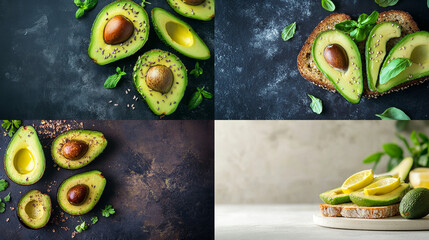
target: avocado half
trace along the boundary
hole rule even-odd
[[[351,37],[340,31],[336,30],[329,30],[320,33],[313,42],[312,49],[312,56],[315,63],[318,68],[331,82],[339,93],[350,102],[355,104],[359,103],[363,92],[363,84],[362,65],[360,53],[357,46]],[[333,45],[341,46],[341,47],[345,52],[347,63],[345,71],[341,71],[329,64],[324,55],[327,48]]]
[[[396,189],[386,194],[376,195],[366,195],[363,190],[355,191],[357,192],[350,193],[350,199],[351,201],[359,206],[364,206],[368,207],[377,206],[385,206],[397,203],[399,203],[404,195],[408,192],[409,188],[409,184],[405,183],[401,183]]]
[[[133,54],[143,47],[147,40],[149,35],[149,30],[150,26],[149,22],[149,18],[144,8],[140,5],[132,1],[126,0],[118,0],[104,7],[97,16],[93,24],[91,31],[91,39],[88,51],[89,57],[95,62],[100,65],[104,65],[127,57]],[[104,37],[105,28],[109,21],[116,16],[123,16],[127,21],[133,25],[133,29],[132,33],[126,41],[115,44],[107,44]]]
[[[34,229],[38,229],[44,227],[49,221],[51,213],[51,200],[49,195],[41,193],[39,190],[31,190],[22,197],[18,203],[17,215],[20,222],[26,227]]]
[[[196,19],[198,20],[209,21],[214,18],[215,14],[215,0],[206,0],[201,3],[202,4],[196,5],[191,5],[186,3],[181,0],[167,0],[168,4],[178,13],[183,16],[190,18]]]
[[[410,81],[427,76],[429,76],[429,32],[425,31],[419,31],[407,35],[398,42],[391,50],[385,60],[380,71],[380,72],[393,60],[397,58],[406,58],[411,59],[412,65],[407,68],[398,75],[387,82],[383,84],[377,84],[377,91],[381,93],[385,92],[398,85]]]
[[[83,173],[75,175],[63,181],[58,190],[57,199],[60,206],[64,211],[72,215],[82,215],[92,210],[99,200],[104,190],[106,184],[106,180],[100,171],[95,170]],[[69,201],[68,194],[71,189],[78,185],[88,186],[88,191],[82,203],[78,205],[74,205]]]
[[[134,84],[137,90],[153,112],[157,115],[169,115],[174,113],[184,95],[188,82],[187,69],[177,56],[169,52],[157,49],[155,49],[145,53],[139,57],[133,70],[133,78]],[[147,74],[151,67],[161,65],[169,68],[173,74],[173,83],[169,91],[166,93],[159,92],[149,88],[146,82]]]
[[[183,21],[167,11],[160,8],[156,7],[152,9],[152,14],[151,16],[155,31],[161,40],[174,49],[180,53],[188,57],[196,59],[205,60],[210,58],[210,51],[204,42],[192,28],[192,27]]]
[[[44,153],[36,131],[32,126],[21,126],[14,135],[7,148],[4,159],[4,166],[7,176],[14,182],[21,185],[30,185],[36,183],[42,177],[45,170],[45,165],[46,165]]]
[[[103,152],[107,145],[107,141],[103,133],[95,131],[85,130],[72,130],[63,133],[56,137],[52,144],[51,151],[52,157],[56,164],[63,168],[68,169],[78,169],[84,167],[90,163],[98,156]],[[67,143],[72,141],[77,141],[81,144],[83,144],[87,147],[85,152],[77,159],[68,159],[63,153],[63,149]]]

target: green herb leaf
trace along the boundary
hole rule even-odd
[[[427,6],[429,9],[429,0],[427,0]]]
[[[102,216],[106,217],[106,218],[110,216],[111,215],[115,214],[115,211],[113,207],[111,206],[113,205],[108,204],[110,205],[106,205],[104,210],[103,208],[102,211]]]
[[[423,133],[422,132],[418,132],[418,135],[422,141],[428,143],[429,141],[429,137]]]
[[[83,1],[82,3],[81,0],[74,0],[75,5],[80,8],[81,7],[85,6],[84,5]]]
[[[418,161],[417,161],[419,165],[424,167],[428,166],[429,161],[428,161],[429,159],[427,155],[423,155],[419,157]]]
[[[83,222],[79,225],[76,226],[75,229],[78,233],[80,233],[85,230],[87,230],[88,226],[88,224],[87,226],[85,221]]]
[[[3,122],[1,126],[6,130],[8,130],[12,124],[9,120],[3,120]]]
[[[335,10],[335,4],[330,0],[322,0],[322,2],[321,3],[323,8],[328,11],[332,11],[331,12]]]
[[[293,37],[295,33],[296,29],[296,22],[293,23],[288,26],[284,28],[281,35],[282,35],[282,39],[285,41],[287,41]]]
[[[350,37],[351,37],[357,42],[361,42],[365,40],[366,38],[366,36],[365,29],[359,28],[357,28],[350,33]]]
[[[205,90],[201,90],[201,94],[202,94],[204,98],[208,99],[212,99],[213,97],[213,95],[209,92]]]
[[[147,0],[143,0],[141,4],[142,7],[145,7],[145,4],[149,4],[149,5],[152,3],[145,1]]]
[[[406,138],[401,135],[397,133],[396,136],[402,141],[409,151],[411,151],[411,149]]]
[[[91,218],[92,225],[96,224],[98,221],[98,217],[95,216]]]
[[[79,10],[78,8],[75,14],[76,19],[77,19],[83,16],[84,14],[84,9],[83,8],[79,8]]]
[[[348,20],[344,21],[335,25],[335,29],[338,30],[342,31],[346,33],[349,33],[354,30],[357,26],[357,22],[353,20]]]
[[[390,62],[386,67],[382,68],[380,75],[380,84],[384,84],[401,73],[402,72],[407,68],[412,65],[412,63],[409,59],[405,58],[397,58]]]
[[[375,115],[383,120],[411,120],[403,111],[395,107],[391,107],[387,109],[381,114],[377,114]]]
[[[5,211],[5,203],[1,202],[0,203],[0,213],[4,213]]]
[[[98,0],[85,0],[84,3],[84,10],[90,10],[94,8],[98,2]]]
[[[196,62],[195,67],[193,70],[192,69],[190,73],[192,76],[193,74],[195,78],[197,78],[201,75],[203,74],[203,69],[199,67],[199,62]]]
[[[8,195],[4,197],[4,201],[7,202],[9,202],[11,197],[10,195],[11,193],[8,194]]]
[[[126,75],[126,73],[118,67],[116,68],[117,74],[112,75],[107,78],[104,84],[104,87],[107,89],[111,89],[116,87],[122,76]]]
[[[368,15],[364,13],[363,13],[359,16],[358,20],[358,24],[362,25],[360,26],[365,25],[363,23],[368,17]]]
[[[377,11],[373,11],[366,19],[361,22],[362,25],[375,24],[378,18],[379,14]]]
[[[200,105],[203,99],[203,97],[200,91],[196,91],[192,96],[188,104],[188,108],[189,110],[193,110],[194,109]]]
[[[393,6],[397,4],[399,0],[375,0],[375,1],[378,5],[382,7],[386,7]]]
[[[0,191],[4,191],[9,185],[7,181],[3,179],[1,179],[0,182]]]
[[[410,136],[410,139],[414,145],[420,145],[420,142],[417,136],[417,135],[416,131],[413,131]]]
[[[385,153],[381,152],[376,152],[378,153],[375,153],[369,156],[363,160],[363,163],[367,164],[370,163],[374,162],[378,162]]]
[[[387,144],[383,144],[383,148],[386,154],[388,155],[392,158],[402,159],[403,155],[403,151],[401,147],[394,143],[385,143]]]
[[[310,97],[312,101],[310,105],[310,106],[314,113],[319,114],[321,114],[323,110],[323,108],[322,101],[320,99],[309,94],[307,95]]]

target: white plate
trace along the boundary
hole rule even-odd
[[[318,213],[313,215],[313,222],[318,225],[324,227],[344,229],[365,230],[396,230],[400,231],[409,230],[429,230],[429,216],[421,219],[405,219],[400,216],[398,216],[382,219],[362,219],[356,218],[334,217],[325,217],[320,214],[322,213]]]

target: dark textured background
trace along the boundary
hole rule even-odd
[[[18,0],[16,1],[0,1],[0,31],[1,35],[0,40],[1,51],[0,56],[0,116],[15,119],[40,119],[44,118],[59,119],[159,119],[148,107],[136,91],[132,83],[132,70],[139,55],[149,50],[157,48],[175,53],[183,62],[188,69],[188,73],[193,69],[196,61],[179,54],[161,42],[154,31],[152,23],[148,41],[142,49],[132,56],[104,66],[100,66],[92,62],[87,53],[90,40],[90,33],[93,21],[100,10],[112,1],[99,0],[97,6],[79,19],[74,18],[77,9],[72,0],[63,0],[59,1],[43,0],[32,2]],[[213,92],[214,79],[213,58],[205,61],[198,60],[205,73],[197,79],[189,75],[188,87],[180,105],[174,114],[163,119],[214,119],[214,100],[206,100],[195,110],[189,111],[186,106],[193,92],[199,87],[206,86],[209,91]],[[208,46],[213,56],[214,42],[214,21],[206,22],[191,19],[180,16],[169,6],[165,0],[156,0],[145,8],[150,18],[150,12],[153,7],[161,7],[172,13],[191,25]],[[114,74],[117,66],[125,67],[127,74],[119,83],[115,89],[106,89],[102,86],[108,76]],[[137,108],[133,111],[125,105],[134,103]],[[133,100],[134,94],[140,97],[138,103]],[[109,103],[109,100],[119,104],[118,108]],[[131,89],[129,95],[125,94],[125,89]],[[135,2],[141,4],[141,0]]]
[[[10,186],[0,194],[1,199],[11,191],[11,202],[6,203],[6,212],[0,215],[0,239],[70,239],[75,226],[79,224],[81,219],[89,223],[92,216],[98,216],[99,222],[80,234],[76,235],[77,239],[213,239],[214,213],[214,144],[213,121],[84,121],[84,128],[103,132],[108,142],[107,148],[99,157],[85,167],[77,170],[57,170],[49,153],[49,148],[53,139],[45,135],[39,135],[45,151],[46,161],[46,170],[41,180],[32,186],[20,186],[8,179],[3,168],[3,157],[1,162],[0,177],[7,180]],[[60,215],[62,211],[57,202],[56,196],[59,185],[70,176],[92,170],[100,170],[107,179],[107,185],[99,202],[92,211],[81,217],[65,214],[68,218],[65,222],[61,222]],[[20,224],[16,216],[16,208],[20,197],[34,188],[50,195],[53,207],[50,223],[42,229],[36,230],[27,229]],[[107,218],[101,216],[101,210],[107,204],[112,204],[116,210],[116,214]],[[0,156],[4,156],[10,137],[0,135]],[[35,124],[37,131],[40,122],[23,121],[27,125]],[[70,227],[68,232],[60,227]],[[11,206],[15,207],[14,211],[9,210]]]
[[[357,106],[347,102],[341,95],[328,92],[302,78],[298,71],[296,64],[296,58],[304,42],[315,26],[323,19],[331,13],[322,8],[320,0],[233,1],[227,0],[217,0],[215,24],[215,36],[216,56],[215,63],[216,93],[215,102],[216,106],[215,115],[216,119],[376,119],[375,114],[383,112],[386,108],[394,106],[403,110],[413,119],[428,119],[429,83],[425,83],[398,93],[394,93],[375,99],[363,99]],[[395,7],[381,8],[372,0],[332,0],[336,5],[336,12],[350,14],[354,20],[363,12],[370,14],[374,9],[380,12],[395,9],[408,11],[422,30],[429,30],[429,11],[424,0],[400,0]],[[324,107],[322,115],[314,114],[309,106],[311,101],[306,94],[311,94],[321,99]],[[294,37],[285,43],[281,38],[281,33],[284,27],[293,22],[297,22],[297,29]]]

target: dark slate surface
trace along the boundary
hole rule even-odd
[[[429,83],[425,84],[375,99],[363,99],[360,104],[356,105],[349,103],[338,94],[333,94],[314,85],[302,78],[296,66],[296,57],[306,39],[316,25],[330,13],[322,8],[319,0],[239,1],[217,0],[216,16],[223,16],[215,18],[215,43],[216,49],[215,70],[216,106],[215,115],[216,119],[376,119],[374,114],[383,112],[386,108],[394,106],[403,110],[413,119],[428,119]],[[363,12],[370,14],[374,9],[380,12],[395,9],[409,11],[422,30],[429,30],[429,16],[426,1],[416,0],[400,0],[395,7],[381,8],[372,0],[333,0],[337,7],[336,12],[350,14],[355,20]],[[297,22],[297,30],[294,38],[285,43],[281,38],[281,32],[284,27],[295,21]],[[311,101],[306,94],[311,94],[323,100],[324,110],[321,115],[314,114],[309,106]]]
[[[10,186],[0,194],[1,199],[11,191],[11,202],[6,203],[6,212],[0,215],[0,239],[70,239],[75,226],[81,223],[81,219],[89,223],[92,216],[98,216],[99,222],[80,234],[76,235],[76,239],[214,239],[214,126],[213,121],[91,121],[84,123],[84,128],[103,132],[108,142],[107,148],[101,155],[86,167],[76,170],[56,169],[49,153],[49,148],[53,139],[46,134],[39,134],[46,156],[46,170],[41,180],[34,185],[20,186],[13,182],[6,176],[2,158],[0,170],[0,178],[8,181]],[[107,185],[99,202],[92,211],[80,217],[65,214],[61,218],[62,211],[57,202],[56,196],[59,185],[70,176],[91,170],[100,170],[106,178]],[[31,230],[24,227],[19,223],[16,214],[17,203],[23,194],[34,188],[50,195],[53,206],[51,221],[43,229]],[[107,204],[112,204],[116,210],[116,214],[107,218],[101,216],[101,210]],[[1,134],[0,139],[0,155],[3,156],[10,138]],[[39,129],[39,122],[23,121],[28,125],[34,124]],[[61,228],[66,227],[71,229],[67,231]],[[74,126],[74,122],[67,122]],[[13,212],[9,207],[14,207]]]
[[[55,119],[160,119],[154,115],[143,100],[134,103],[133,96],[138,94],[132,83],[132,70],[138,56],[149,50],[156,48],[173,52],[182,60],[189,71],[193,69],[196,61],[179,54],[161,42],[154,31],[152,24],[148,41],[142,49],[132,56],[104,66],[100,66],[92,62],[87,53],[90,40],[90,32],[93,21],[100,10],[111,1],[100,0],[96,7],[92,11],[88,12],[80,19],[75,19],[75,13],[77,9],[72,0],[53,1],[49,0],[41,0],[31,4],[23,0],[17,1],[0,1],[0,9],[7,9],[0,12],[0,45],[2,49],[0,56],[0,112],[1,118],[34,119],[50,118]],[[189,83],[184,97],[177,111],[163,119],[214,119],[214,100],[206,100],[195,110],[189,111],[186,106],[193,92],[199,87],[206,86],[209,91],[213,91],[214,63],[212,59],[204,61],[199,61],[205,73],[197,79],[189,75]],[[214,21],[206,22],[194,20],[180,16],[164,1],[154,1],[145,8],[150,18],[150,12],[153,7],[159,7],[163,8],[189,23],[205,42],[213,53],[214,45]],[[108,90],[103,87],[104,81],[109,75],[114,74],[117,66],[125,67],[127,74],[118,85],[116,89]],[[136,110],[127,109],[126,105],[132,103],[136,105]],[[120,105],[114,108],[109,100]],[[125,94],[125,89],[131,89],[129,95]]]

